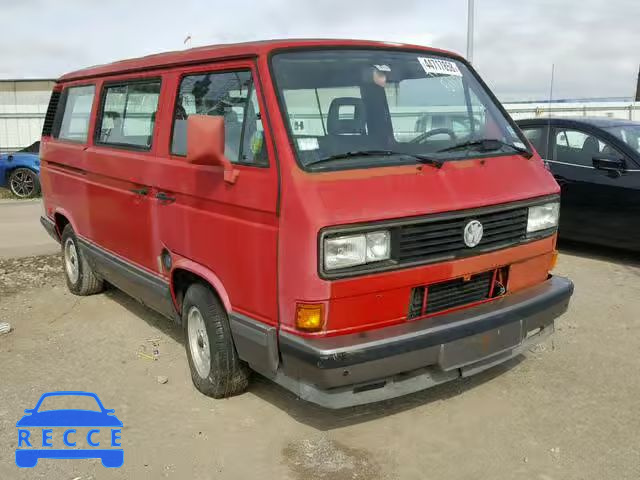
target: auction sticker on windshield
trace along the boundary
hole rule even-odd
[[[455,62],[437,58],[429,57],[418,57],[419,63],[427,74],[448,75],[462,77],[462,74]]]

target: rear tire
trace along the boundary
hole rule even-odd
[[[224,398],[243,392],[248,387],[249,371],[247,366],[240,361],[234,345],[226,311],[213,291],[203,284],[195,283],[189,287],[184,298],[182,309],[182,319],[185,337],[185,344],[192,380],[198,390],[208,396],[216,398]]]
[[[102,291],[104,287],[104,282],[95,274],[78,245],[77,239],[71,225],[67,224],[64,228],[61,241],[63,258],[63,268],[65,275],[67,285],[70,291],[76,295],[83,296],[91,295]]]
[[[17,168],[10,173],[8,180],[8,184],[11,191],[16,197],[23,199],[34,198],[40,193],[40,182],[37,174],[28,168]]]

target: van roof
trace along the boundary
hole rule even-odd
[[[445,54],[459,57],[457,54],[443,50],[409,44],[363,40],[331,39],[277,39],[242,43],[213,45],[156,54],[94,66],[68,73],[59,78],[58,82],[74,81],[82,79],[134,72],[216,60],[253,57],[268,53],[274,50],[287,48],[322,47],[376,47],[388,49],[415,49]]]

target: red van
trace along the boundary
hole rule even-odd
[[[183,324],[187,355],[195,387],[215,398],[233,395],[247,388],[249,367],[305,399],[334,409],[394,397],[479,372],[510,358],[552,333],[555,319],[566,310],[574,287],[568,279],[550,275],[556,259],[556,232],[559,214],[559,188],[540,158],[471,66],[456,54],[423,47],[383,42],[328,40],[289,40],[203,47],[96,66],[62,76],[55,85],[43,130],[41,153],[45,212],[41,224],[61,243],[68,287],[79,296],[100,292],[108,281],[154,310]]]

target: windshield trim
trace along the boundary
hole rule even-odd
[[[420,166],[429,166],[418,160],[411,159],[411,154],[403,154],[405,159],[393,159],[393,157],[382,155],[378,156],[379,160],[374,164],[370,162],[357,165],[349,164],[349,162],[357,163],[371,158],[371,156],[367,157],[354,157],[348,161],[344,161],[343,165],[328,163],[319,163],[308,165],[303,170],[312,173],[325,173],[337,171],[356,170],[375,168],[386,168],[390,167],[415,165]],[[498,152],[494,151],[486,152],[482,152],[472,151],[473,154],[458,158],[445,159],[441,168],[449,162],[458,162],[470,160],[485,160],[488,158],[494,158],[510,156],[522,156],[517,152]],[[301,164],[298,160],[296,155],[297,164]]]
[[[301,162],[296,152],[293,131],[286,115],[286,106],[282,92],[277,83],[273,62],[273,57],[279,54],[306,51],[351,50],[375,50],[392,51],[404,53],[417,53],[451,59],[463,63],[502,115],[507,123],[512,128],[533,159],[534,153],[529,143],[519,127],[475,69],[465,58],[454,53],[431,49],[427,47],[405,46],[400,46],[387,45],[383,47],[376,45],[332,45],[322,46],[314,45],[312,46],[303,46],[281,47],[275,48],[268,53],[267,60],[270,79],[278,104],[279,113],[287,132],[288,143],[293,153],[296,163],[302,171],[311,173],[372,168],[388,167],[393,165],[380,164],[338,169],[339,168],[323,169],[311,168]],[[517,152],[507,152],[503,153],[491,152],[487,155],[477,155],[481,152],[467,152],[467,157],[448,159],[443,162],[482,159],[489,157],[497,157],[517,155]],[[403,165],[420,164],[414,160],[406,162],[395,162],[394,165]]]

